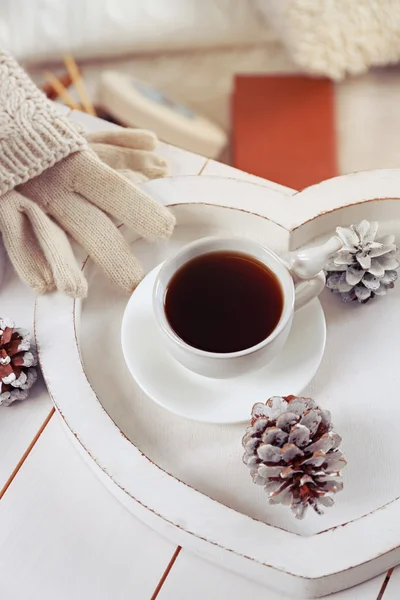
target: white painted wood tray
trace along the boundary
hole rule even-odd
[[[69,433],[90,466],[129,510],[162,534],[206,558],[284,592],[305,597],[321,596],[362,582],[400,562],[400,532],[397,526],[400,516],[400,446],[397,442],[400,417],[400,370],[398,365],[400,346],[400,284],[386,298],[378,298],[364,306],[342,304],[337,297],[325,290],[321,299],[327,322],[327,346],[318,374],[304,392],[332,412],[336,431],[341,434],[348,465],[344,472],[345,490],[337,496],[337,503],[321,517],[308,513],[304,521],[296,521],[287,508],[268,506],[263,490],[254,485],[241,459],[244,425],[222,426],[191,422],[169,413],[144,396],[131,377],[123,360],[120,345],[120,325],[127,298],[113,288],[90,261],[83,264],[90,283],[89,297],[80,305],[57,293],[37,300],[35,326],[41,366],[51,395]],[[262,241],[279,253],[326,239],[338,225],[354,224],[363,218],[379,220],[381,234],[395,232],[400,242],[400,170],[359,173],[332,179],[289,197],[250,182],[214,177],[178,177],[147,183],[146,189],[176,213],[178,225],[172,241],[153,245],[125,233],[147,271],[188,241],[207,235],[238,234]]]

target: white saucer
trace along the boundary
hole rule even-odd
[[[121,337],[123,354],[128,367],[136,382],[150,398],[163,407],[176,414],[191,420],[222,424],[249,421],[252,407],[256,402],[263,401],[274,395],[299,395],[316,373],[324,352],[326,337],[326,326],[323,310],[317,299],[295,313],[291,331],[285,346],[277,358],[261,370],[237,378],[221,380],[207,378],[193,373],[175,361],[166,349],[152,310],[152,292],[155,279],[161,264],[148,274],[132,294],[123,315]]]

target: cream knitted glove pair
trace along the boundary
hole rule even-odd
[[[0,195],[0,228],[6,249],[19,276],[39,294],[56,289],[75,297],[86,296],[87,284],[75,260],[66,232],[82,245],[113,282],[127,291],[131,291],[141,279],[142,271],[137,259],[132,255],[129,246],[109,216],[114,216],[148,239],[159,239],[171,234],[175,221],[173,215],[137,187],[134,183],[165,174],[166,163],[152,153],[157,139],[150,132],[123,130],[110,131],[91,135],[86,140],[67,119],[61,116],[8,54],[0,51]]]

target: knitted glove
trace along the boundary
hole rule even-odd
[[[90,147],[97,155],[101,160],[127,177],[134,183],[140,183],[155,178],[162,177],[167,174],[167,165],[166,161],[157,156],[154,152],[158,140],[155,134],[149,131],[136,129],[125,129],[120,128],[113,130],[109,130],[92,133],[84,133],[85,137],[88,142]]]
[[[147,239],[163,238],[171,234],[175,220],[170,212],[134,185],[125,174],[134,166],[143,168],[145,177],[164,170],[165,163],[144,149],[132,151],[132,132],[93,136],[94,147],[107,161],[124,170],[124,175],[100,160],[93,149],[88,148],[87,142],[64,117],[60,116],[13,59],[3,51],[0,55],[0,195],[0,227],[6,248],[18,274],[40,294],[56,288],[72,296],[85,296],[86,282],[74,259],[65,231],[85,247],[91,257],[101,266],[112,281],[127,291],[131,291],[142,278],[142,270],[123,237],[108,215],[113,216],[130,226]],[[152,146],[154,138],[142,132],[142,146]],[[118,141],[117,148],[112,148],[110,143]]]

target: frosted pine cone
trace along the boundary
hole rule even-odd
[[[358,225],[347,228],[337,228],[337,234],[343,244],[341,249],[329,258],[325,266],[327,287],[335,293],[340,294],[344,302],[356,300],[361,303],[365,303],[375,296],[381,296],[386,295],[388,289],[393,288],[398,275],[396,270],[400,264],[398,258],[394,235],[387,235],[376,239],[378,228],[378,223],[364,220]]]
[[[287,397],[272,397],[264,404],[259,402],[253,406],[251,424],[243,438],[242,443],[245,450],[243,461],[249,468],[254,483],[264,486],[271,504],[290,505],[297,519],[303,518],[309,505],[319,514],[323,514],[321,506],[329,507],[334,504],[333,494],[342,490],[343,486],[339,472],[347,463],[338,447],[341,441],[340,436],[332,430],[331,416],[328,411],[320,409],[311,398],[289,396]]]
[[[30,337],[29,333],[19,328],[14,328],[14,323],[11,319],[0,318],[0,405],[7,406],[11,405],[15,400],[24,400],[28,397],[30,389],[37,379],[37,373],[34,367],[37,363],[36,357],[31,348]]]

